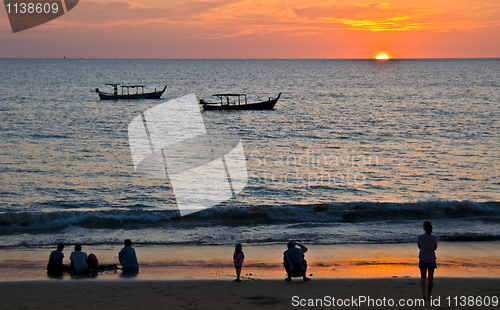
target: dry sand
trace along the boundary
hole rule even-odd
[[[427,300],[424,306],[418,306],[416,299],[420,297],[419,279],[413,278],[381,279],[340,279],[303,281],[295,280],[290,283],[282,280],[274,280],[256,281],[248,280],[237,283],[232,281],[214,280],[183,280],[173,281],[128,279],[103,281],[87,280],[61,281],[54,280],[15,282],[0,282],[1,309],[177,309],[284,309],[301,308],[293,305],[302,302],[308,304],[312,299],[315,304],[320,305],[318,298],[327,303],[334,297],[336,303],[340,299],[344,303],[347,298],[351,303],[353,299],[359,302],[364,296],[367,300],[372,299],[374,304],[369,306],[365,303],[356,307],[336,306],[331,308],[342,309],[383,309],[391,307],[376,306],[384,301],[388,305],[393,299],[396,304],[403,300],[407,304],[411,302],[412,306],[397,306],[396,309],[478,309],[499,307],[465,307],[455,306],[454,296],[463,296],[500,297],[500,279],[490,278],[436,278],[432,304]],[[448,305],[448,296],[450,296],[452,305]]]

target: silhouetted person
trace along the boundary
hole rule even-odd
[[[122,271],[127,272],[138,272],[139,270],[139,266],[134,248],[131,247],[132,243],[130,239],[126,239],[124,242],[124,246],[120,252],[119,253],[119,259],[120,263],[122,266]]]
[[[437,248],[437,237],[434,235],[432,235],[433,227],[430,221],[426,220],[423,224],[424,234],[418,236],[418,241],[417,245],[420,250],[419,255],[419,266],[421,273],[421,287],[424,299],[430,299],[433,286],[433,277],[435,268],[437,268],[436,261],[435,251]],[[428,276],[427,297],[426,294],[426,280],[427,274],[428,272]]]
[[[88,266],[88,270],[90,274],[97,274],[98,264],[98,260],[95,254],[92,253],[88,255],[87,262]]]
[[[62,274],[64,270],[63,263],[64,254],[62,252],[64,248],[64,244],[60,243],[59,243],[56,250],[52,251],[50,254],[48,263],[47,268],[47,273],[51,274],[52,275],[60,275]]]
[[[244,261],[244,254],[242,250],[242,246],[241,243],[237,243],[235,246],[235,251],[233,255],[233,258],[234,266],[236,270],[237,277],[235,281],[238,282],[242,281],[240,279],[240,278],[242,267],[242,265]]]
[[[80,244],[76,244],[73,251],[70,256],[71,266],[71,268],[75,274],[84,274],[88,272],[87,255],[86,253],[81,251],[82,250],[82,246]]]
[[[290,282],[292,277],[301,277],[302,275],[304,281],[309,281],[310,279],[306,277],[307,266],[307,262],[304,258],[304,253],[308,251],[306,247],[294,241],[291,241],[287,243],[288,250],[284,252],[284,267],[287,272],[288,276],[285,280]],[[299,245],[299,248],[294,247]]]

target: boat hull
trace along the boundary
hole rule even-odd
[[[162,96],[163,92],[159,92],[161,93],[149,93],[143,94],[123,95],[116,95],[103,93],[99,93],[99,96],[101,100],[107,100],[128,99],[158,99]]]
[[[124,95],[101,92],[98,93],[98,94],[101,100],[109,100],[130,99],[160,99],[160,98],[163,94],[165,92],[166,86],[163,90],[155,92],[146,93],[134,94],[122,94]]]
[[[256,103],[240,104],[232,104],[226,105],[222,104],[203,104],[202,106],[204,110],[272,110],[280,98],[281,92],[276,98],[261,102]]]

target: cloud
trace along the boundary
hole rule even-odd
[[[293,9],[294,13],[301,18],[317,24],[321,27],[327,27],[329,23],[331,28],[372,31],[393,31],[426,30],[445,31],[481,28],[498,25],[499,5],[484,4],[473,7],[449,7],[436,5],[431,7],[427,6],[417,5],[410,7],[404,6],[393,6],[386,3],[371,3],[369,4],[352,4],[299,7]]]
[[[383,4],[371,4],[363,5],[359,4],[343,5],[319,6],[313,6],[302,8],[296,8],[293,10],[296,15],[300,17],[303,17],[314,20],[315,19],[327,18],[346,19],[350,19],[361,16],[366,13],[375,14],[379,14],[384,11],[388,4]]]
[[[134,35],[140,30],[149,29],[157,34],[161,30],[166,33],[193,39],[217,39],[244,36],[255,33],[267,34],[279,31],[289,31],[291,24],[286,19],[280,20],[276,18],[276,14],[283,11],[284,6],[271,4],[266,1],[259,2],[252,0],[212,0],[206,1],[200,0],[171,2],[148,4],[136,2],[119,1],[99,2],[93,0],[82,2],[77,11],[72,15],[46,26],[51,29],[69,30],[83,33],[92,29],[98,30],[102,29],[109,32],[121,29],[119,34],[115,33],[115,36]]]
[[[176,23],[174,24],[193,23],[202,20],[204,15],[214,10],[238,1],[236,0],[206,1],[200,1],[185,1],[162,5],[146,5],[142,3],[135,2],[119,1],[106,2],[88,1],[81,2],[79,7],[70,18],[65,19],[66,22],[85,27],[97,27],[122,24],[127,25],[139,25],[147,23]]]
[[[370,4],[350,4],[322,6],[313,6],[294,9],[294,13],[299,17],[324,24],[330,23],[334,27],[342,29],[377,31],[401,31],[419,29],[427,27],[431,27],[433,23],[419,21],[422,15],[417,8],[397,7],[393,8],[386,3],[372,3]]]
[[[80,2],[78,6],[68,14],[42,27],[36,31],[46,30],[96,35],[96,40],[104,40],[111,37],[138,40],[137,36],[145,37],[160,36],[167,38],[208,39],[214,40],[249,36],[263,36],[276,34],[288,37],[326,36],[337,30],[345,30],[376,32],[413,31],[417,30],[438,32],[469,29],[475,29],[496,26],[500,23],[500,4],[481,2],[456,4],[444,3],[420,3],[409,5],[406,1],[376,2],[361,4],[347,1],[322,4],[305,0],[132,0],[88,0]]]

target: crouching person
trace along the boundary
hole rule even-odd
[[[291,281],[292,277],[303,277],[303,281],[309,281],[310,279],[306,277],[307,267],[307,262],[304,258],[304,253],[308,251],[307,247],[294,241],[290,241],[287,245],[288,249],[284,253],[284,266],[288,276],[284,281]]]

